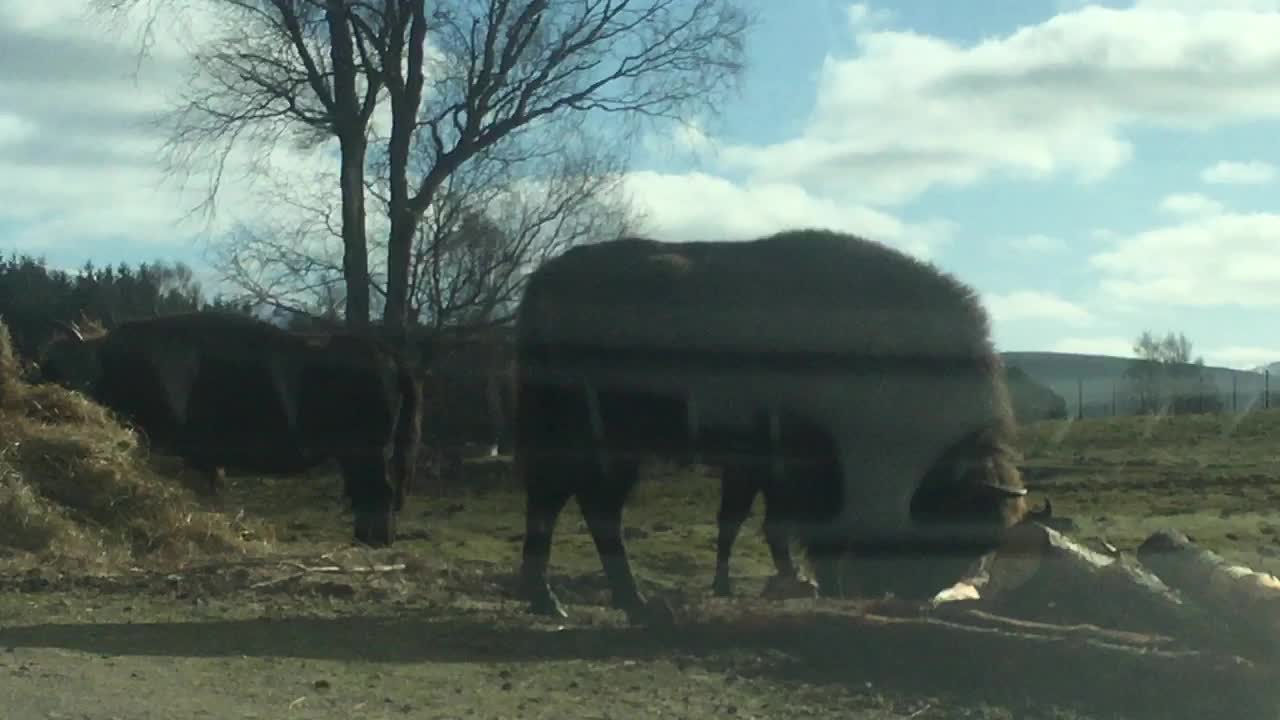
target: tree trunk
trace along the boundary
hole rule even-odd
[[[424,80],[425,47],[427,28],[424,2],[410,3],[409,34],[404,46],[406,55],[405,76],[399,79],[399,53],[395,54],[396,67],[387,71],[395,79],[387,84],[391,95],[392,126],[388,145],[390,178],[389,216],[390,226],[387,254],[387,293],[383,319],[387,328],[406,328],[409,320],[409,284],[412,249],[417,223],[430,200],[430,195],[419,205],[411,205],[408,178],[408,164],[413,134],[417,127]]]
[[[419,217],[410,207],[409,187],[407,174],[411,135],[416,117],[416,106],[405,103],[403,99],[393,94],[391,135],[388,143],[389,163],[389,184],[388,211],[390,225],[387,252],[387,289],[383,318],[386,329],[405,328],[409,319],[408,304],[409,279],[413,245]]]
[[[399,328],[407,326],[410,314],[408,305],[409,277],[412,249],[416,226],[416,216],[408,209],[407,196],[397,197],[396,184],[403,186],[403,182],[398,183],[393,180],[390,202],[390,228],[388,241],[387,290],[384,321],[388,328]],[[396,177],[394,170],[392,176]]]
[[[343,274],[346,286],[346,321],[349,326],[358,327],[368,326],[370,318],[370,300],[367,241],[365,221],[366,217],[364,201],[364,166],[366,142],[362,132],[343,135],[340,139],[341,165],[340,181],[342,206]]]
[[[341,0],[329,0],[326,4],[326,19],[331,40],[330,55],[333,71],[334,127],[340,143],[341,165],[340,183],[342,207],[343,275],[347,291],[346,306],[346,321],[349,326],[363,327],[368,325],[370,318],[370,299],[366,218],[364,199],[364,176],[367,141],[365,133],[367,123],[356,90],[356,69],[352,34],[348,23],[346,3]]]

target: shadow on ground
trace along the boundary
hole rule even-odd
[[[996,702],[1024,715],[1043,715],[1049,707],[1068,708],[1094,715],[1145,718],[1275,718],[1279,702],[1275,670],[1189,656],[1151,657],[1088,643],[1054,648],[1007,633],[961,633],[944,625],[843,623],[734,623],[723,621],[691,622],[670,630],[587,627],[541,629],[490,614],[434,616],[426,612],[417,615],[348,617],[336,619],[295,618],[140,624],[44,624],[0,630],[0,646],[67,649],[96,654],[183,657],[267,657],[393,663],[535,663],[568,660],[609,661],[683,657],[707,665],[730,666],[737,674],[818,685],[837,684],[872,687],[875,692],[906,693],[942,698],[956,708]]]

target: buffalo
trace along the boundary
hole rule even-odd
[[[85,338],[76,326],[60,324],[61,332],[45,346],[40,363],[44,379],[81,390],[140,429],[152,445],[180,456],[198,470],[219,474],[223,468],[270,474],[298,473],[335,458],[342,469],[345,493],[352,505],[355,540],[375,547],[394,543],[396,518],[412,480],[420,433],[421,386],[402,351],[384,340],[353,331],[293,333],[252,317],[226,313],[200,312],[128,321],[96,337]]]
[[[733,594],[730,567],[733,546],[757,496],[763,497],[765,507],[764,534],[775,572],[765,585],[765,594],[788,596],[799,593],[803,596],[812,594],[811,583],[799,572],[791,552],[791,545],[795,532],[791,527],[795,510],[786,506],[786,492],[798,492],[796,465],[791,463],[788,483],[782,478],[763,471],[759,464],[739,463],[725,463],[721,483],[721,500],[717,517],[718,526],[716,564],[712,590],[717,597],[728,597]],[[1061,532],[1070,532],[1076,524],[1068,518],[1054,517],[1050,500],[1045,498],[1042,509],[1028,511],[1026,518]]]
[[[431,388],[432,412],[423,419],[424,441],[442,451],[455,452],[466,445],[477,444],[492,454],[508,450],[511,424],[512,389],[510,366],[512,350],[511,343],[498,328],[459,337],[451,333],[441,333],[432,340]]]
[[[463,336],[443,332],[434,339],[431,384],[432,412],[423,416],[423,441],[444,454],[449,472],[461,472],[461,447],[478,444],[493,453],[507,452],[512,431],[513,378],[510,366],[515,344],[506,327],[498,327]],[[717,596],[732,595],[732,584],[729,568],[733,547],[757,496],[763,496],[765,507],[765,537],[776,572],[767,588],[778,593],[805,589],[790,549],[790,535],[786,528],[780,488],[771,483],[769,474],[747,463],[725,464],[721,486],[721,501],[717,516],[718,530],[716,569],[712,588]],[[757,430],[762,439],[767,437],[767,418],[760,416]]]
[[[865,238],[821,230],[794,230],[749,241],[666,242],[632,237],[576,247],[544,263],[528,280],[517,314],[515,465],[526,491],[526,526],[518,588],[533,613],[566,616],[547,579],[554,524],[568,499],[576,498],[594,542],[616,606],[637,622],[659,620],[667,612],[641,595],[622,541],[622,512],[644,458],[656,455],[761,473],[782,499],[780,526],[805,548],[821,595],[882,592],[921,598],[955,581],[971,562],[1003,541],[1028,512],[1013,442],[1015,426],[1000,358],[992,346],[988,317],[971,288],[929,264]]]

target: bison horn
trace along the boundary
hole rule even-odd
[[[998,493],[1010,497],[1021,497],[1026,495],[1028,491],[1024,488],[1006,485],[996,482],[988,482],[982,484],[988,488],[994,490]]]
[[[1042,509],[1038,510],[1033,510],[1029,515],[1032,520],[1044,522],[1052,517],[1052,509],[1051,502],[1046,496]]]
[[[83,335],[75,325],[57,320],[50,320],[51,324],[73,337],[79,342],[83,342],[84,340]]]

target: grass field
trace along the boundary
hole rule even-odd
[[[1037,718],[1166,717],[1166,711],[1105,697],[1066,678],[1047,696],[1025,684],[1003,682],[1009,663],[979,672],[992,659],[955,647],[956,667],[977,666],[962,681],[905,667],[898,648],[880,638],[849,639],[814,623],[786,638],[754,626],[735,634],[629,629],[608,601],[593,546],[573,504],[562,514],[552,560],[554,586],[573,617],[562,625],[527,616],[510,594],[523,528],[523,500],[501,460],[469,461],[462,476],[412,499],[403,522],[403,540],[390,550],[353,549],[336,476],[324,472],[296,478],[229,477],[229,493],[209,506],[247,539],[243,551],[193,553],[176,561],[74,570],[38,554],[11,553],[0,586],[0,691],[7,718],[384,718]],[[1130,551],[1156,528],[1177,527],[1230,559],[1280,573],[1280,410],[1232,417],[1129,418],[1048,423],[1025,429],[1022,440],[1035,503],[1051,496],[1055,513],[1077,522],[1073,536],[1089,545],[1103,540]],[[710,600],[718,487],[714,472],[655,467],[626,512],[629,547],[645,588],[693,607],[751,603],[772,569],[759,532],[759,506],[742,534],[733,562],[737,600]],[[380,565],[405,567],[367,572],[329,570]]]

